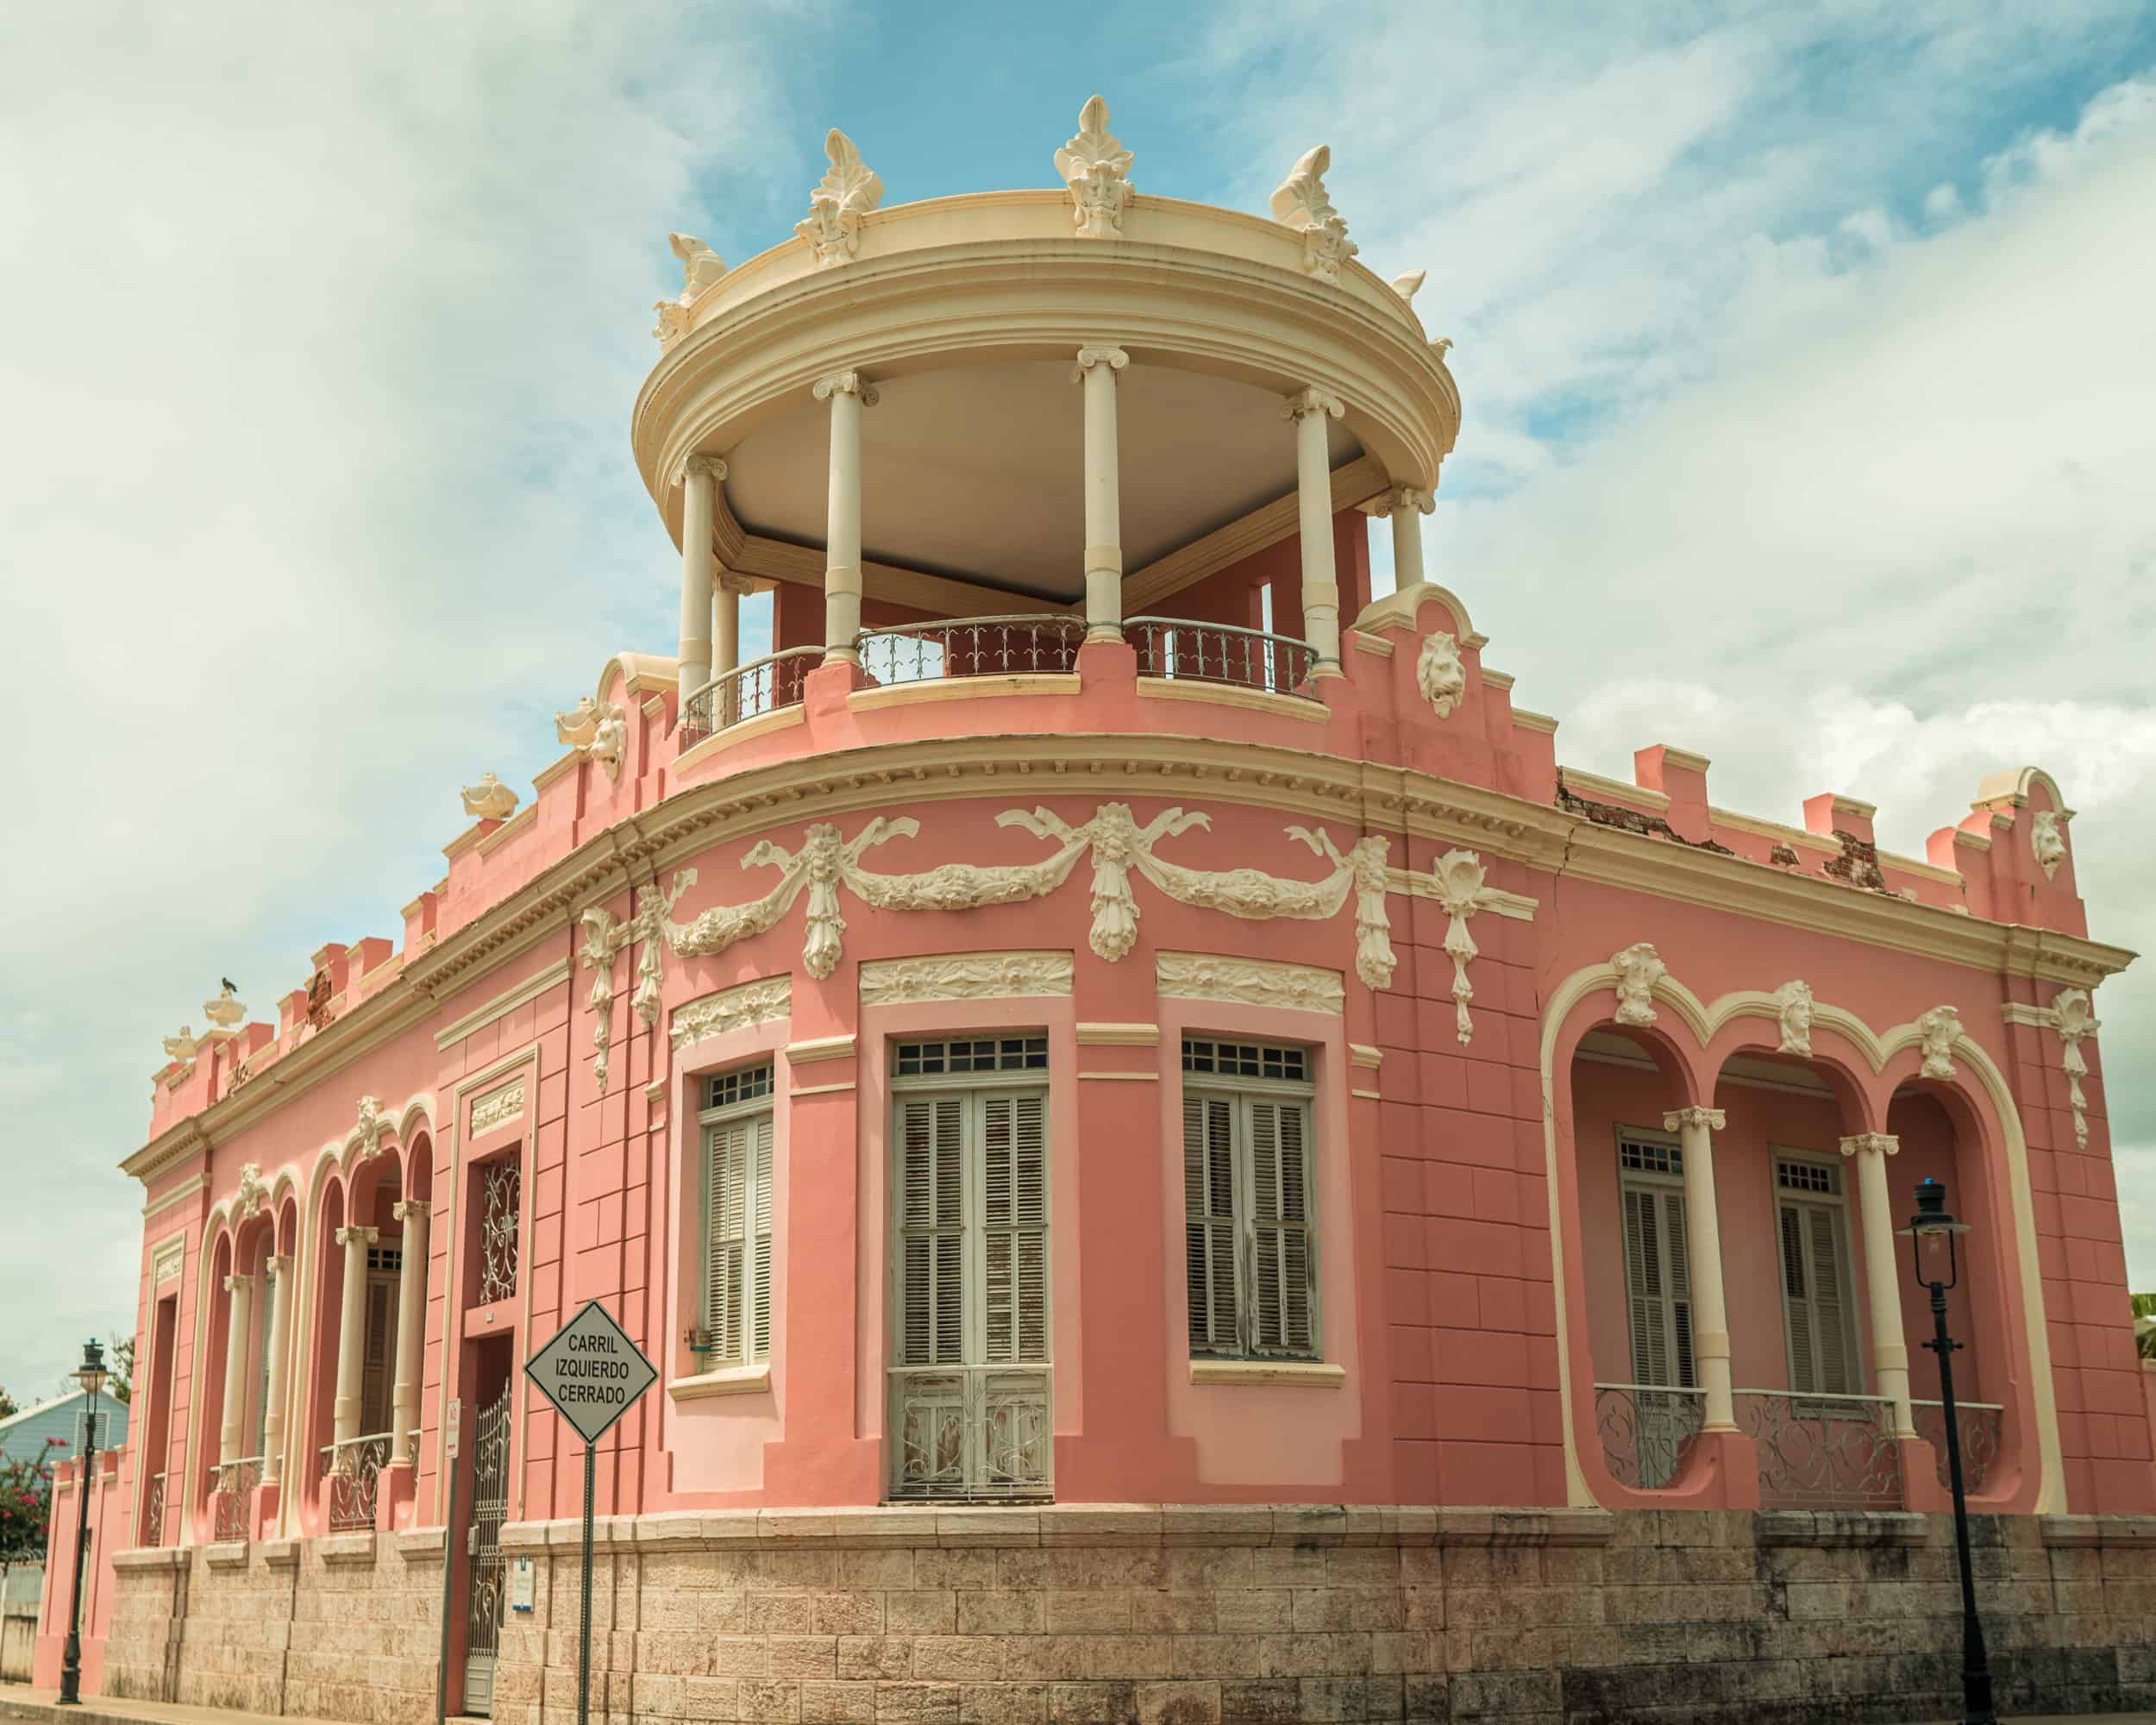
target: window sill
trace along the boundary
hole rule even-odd
[[[668,1396],[676,1402],[722,1396],[764,1393],[770,1389],[770,1367],[768,1361],[750,1364],[729,1366],[671,1381],[666,1386]]]
[[[1334,1389],[1344,1386],[1346,1375],[1344,1366],[1328,1363],[1279,1361],[1192,1359],[1189,1363],[1189,1381],[1194,1384],[1234,1384]]]

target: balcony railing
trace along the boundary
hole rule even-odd
[[[1675,1484],[1684,1473],[1703,1421],[1703,1391],[1695,1388],[1620,1383],[1595,1385],[1598,1434],[1610,1475],[1619,1484],[1637,1490],[1659,1490]]]
[[[1769,1509],[1899,1509],[1904,1500],[1900,1446],[1895,1439],[1892,1402],[1878,1397],[1737,1389],[1739,1427],[1757,1446],[1762,1505]]]
[[[2002,1441],[2003,1411],[2002,1405],[1957,1402],[1955,1426],[1959,1443],[1965,1491],[1971,1496],[1981,1495],[1997,1461]],[[1912,1401],[1913,1422],[1919,1435],[1933,1445],[1936,1478],[1940,1487],[1951,1489],[1944,1407],[1939,1401]]]
[[[213,1539],[219,1542],[247,1540],[252,1536],[251,1495],[260,1481],[264,1458],[254,1457],[223,1463],[214,1469]]]
[[[801,703],[805,676],[821,662],[824,649],[820,645],[786,649],[721,674],[690,695],[683,706],[677,731],[684,745],[743,721]]]
[[[380,1471],[388,1463],[392,1439],[390,1433],[377,1433],[327,1446],[322,1450],[329,1527],[332,1531],[367,1531],[374,1528]]]
[[[150,1477],[144,1502],[143,1524],[137,1542],[139,1546],[149,1547],[162,1546],[165,1537],[166,1474],[159,1471]]]
[[[1316,649],[1308,643],[1233,625],[1160,617],[1142,617],[1125,620],[1125,636],[1137,653],[1139,676],[1228,684],[1267,693],[1294,693],[1306,683],[1316,662]]]
[[[1061,612],[947,620],[865,631],[856,640],[863,670],[881,686],[975,676],[1064,673],[1074,670],[1086,630],[1084,619]]]

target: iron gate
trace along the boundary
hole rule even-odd
[[[495,1401],[479,1411],[475,1426],[473,1455],[473,1497],[467,1544],[470,1559],[463,1711],[468,1715],[492,1715],[492,1698],[505,1602],[505,1559],[498,1539],[505,1514],[509,1471],[511,1384],[505,1381]]]

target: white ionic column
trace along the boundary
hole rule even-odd
[[[1385,502],[1391,525],[1395,590],[1401,590],[1425,580],[1424,557],[1420,517],[1434,511],[1434,499],[1432,494],[1411,486],[1398,486],[1386,494]]]
[[[273,1257],[267,1261],[266,1270],[266,1296],[268,1302],[270,1328],[268,1351],[269,1367],[264,1418],[264,1483],[275,1484],[281,1480],[289,1362],[287,1358],[291,1258]]]
[[[1087,640],[1121,640],[1122,564],[1119,530],[1119,475],[1115,373],[1130,363],[1127,352],[1099,342],[1079,348],[1071,378],[1083,386],[1083,476],[1086,544],[1084,549]]]
[[[678,654],[678,687],[684,701],[706,683],[711,675],[711,627],[716,561],[712,543],[718,484],[728,475],[725,461],[712,455],[693,455],[686,461],[683,471],[682,568]]]
[[[360,1435],[358,1427],[364,1388],[364,1340],[367,1250],[379,1238],[378,1228],[349,1226],[336,1230],[335,1239],[344,1250],[342,1288],[335,1402],[333,1405],[333,1440],[341,1446]]]
[[[830,402],[827,531],[825,662],[860,662],[856,641],[860,630],[862,590],[861,410],[875,403],[878,394],[857,370],[830,373],[817,380],[812,388],[814,398]]]
[[[1295,423],[1302,604],[1305,637],[1315,649],[1317,675],[1340,675],[1339,601],[1332,538],[1332,511],[1326,421],[1344,416],[1343,402],[1312,386],[1286,398],[1283,412]]]
[[[1886,1159],[1898,1151],[1898,1138],[1885,1133],[1865,1133],[1840,1138],[1840,1151],[1854,1162],[1870,1319],[1875,1394],[1891,1401],[1896,1437],[1914,1438],[1908,1361],[1899,1288],[1900,1259],[1896,1249],[1891,1201],[1887,1182]]]
[[[748,580],[721,570],[718,575],[713,606],[715,649],[712,676],[719,676],[739,668],[740,602],[743,595],[751,590]]]
[[[396,1362],[392,1398],[391,1461],[397,1464],[406,1459],[411,1436],[417,1429],[426,1297],[429,1205],[425,1201],[404,1200],[392,1206],[392,1214],[403,1225],[400,1256]]]
[[[221,1464],[240,1460],[244,1424],[248,1372],[246,1365],[252,1289],[252,1277],[233,1275],[225,1276],[223,1285],[228,1295],[228,1329],[219,1458]]]
[[[1704,1395],[1704,1431],[1735,1432],[1731,1357],[1713,1167],[1712,1132],[1727,1126],[1722,1110],[1695,1106],[1664,1114],[1664,1129],[1679,1133],[1683,1173],[1688,1268],[1692,1317],[1695,1364]]]

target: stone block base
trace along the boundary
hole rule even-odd
[[[684,1514],[603,1520],[593,1558],[592,1718],[803,1725],[1280,1725],[1476,1721],[1895,1722],[1959,1712],[1959,1604],[1950,1517],[1908,1515],[1068,1506],[1050,1509]],[[390,1549],[328,1560],[307,1545],[122,1570],[107,1669],[133,1695],[156,1672],[169,1700],[366,1722],[432,1718],[441,1581],[439,1537],[404,1536]],[[1977,1587],[2002,1714],[2115,1711],[2156,1705],[2156,1520],[1978,1517],[1973,1524]],[[559,1521],[505,1527],[505,1551],[535,1564],[534,1609],[504,1626],[493,1716],[506,1725],[550,1725],[575,1716],[580,1528]]]

